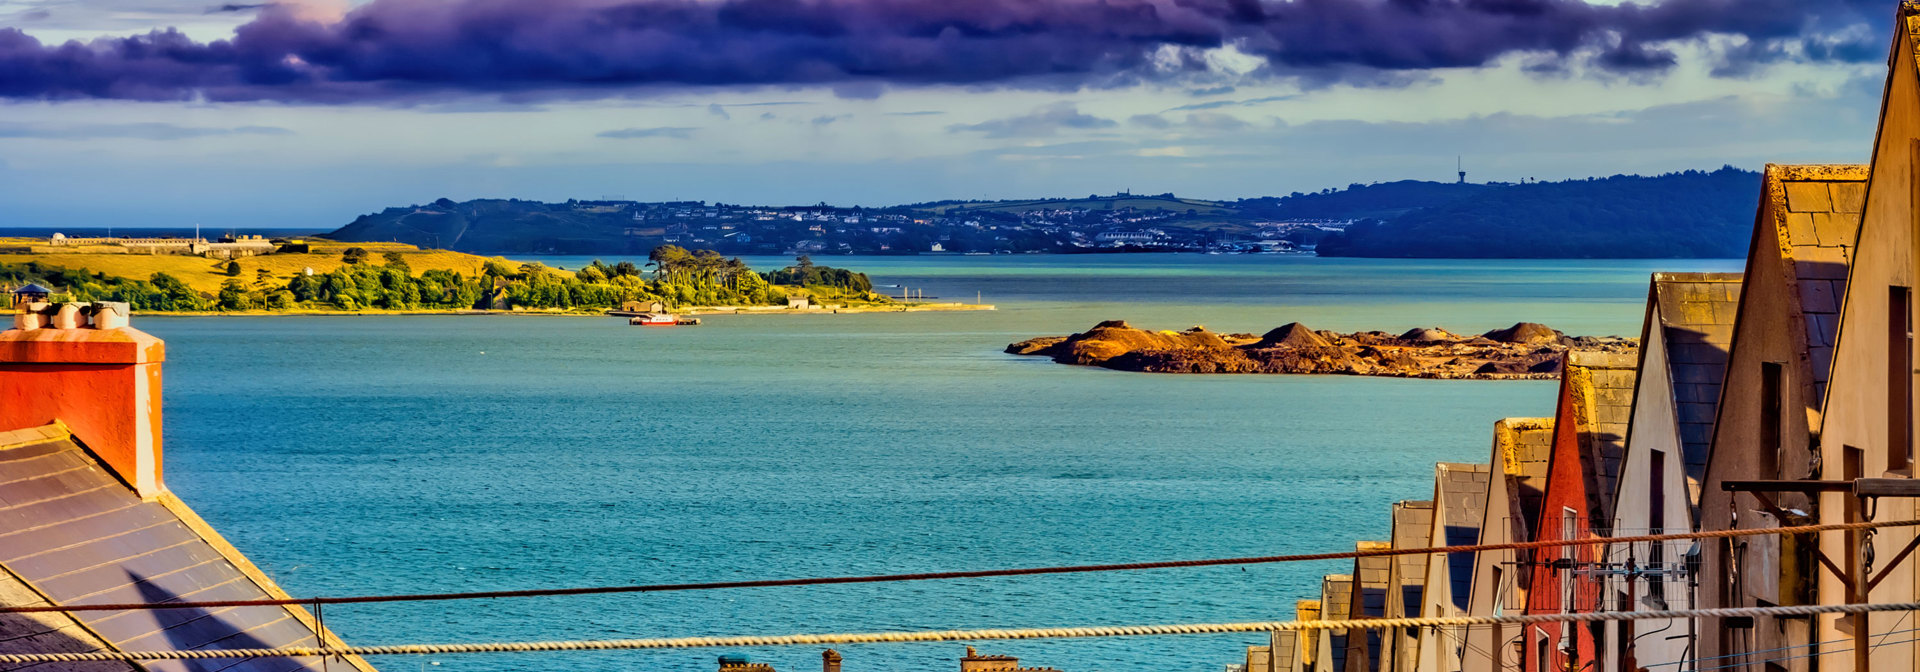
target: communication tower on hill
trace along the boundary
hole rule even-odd
[[[1466,184],[1466,171],[1464,171],[1462,157],[1458,156],[1456,158],[1456,166],[1458,178],[1458,182],[1461,184]]]

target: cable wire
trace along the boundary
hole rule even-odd
[[[882,575],[542,589],[358,596],[67,605],[12,606],[0,607],[0,613],[21,613],[223,608],[228,607],[351,604],[614,594],[746,588],[852,584],[1140,570],[1334,560],[1373,557],[1531,549],[1693,539],[1792,534],[1920,526],[1920,520],[1903,520],[1809,525],[1759,529],[1718,530],[1671,534],[1584,538],[1417,548],[1383,548],[1324,553],[1111,564]]]
[[[0,663],[80,662],[276,657],[352,656],[667,649],[808,645],[1149,636],[1320,630],[1370,630],[1438,625],[1522,624],[1745,616],[1805,616],[1819,614],[1850,614],[1920,610],[1920,602],[1721,608],[1656,611],[1565,613],[1525,615],[1363,619],[1001,629],[666,638],[316,647],[57,653],[0,654]]]

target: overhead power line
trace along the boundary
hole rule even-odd
[[[1325,553],[1130,563],[902,574],[712,582],[441,593],[147,603],[115,603],[0,607],[0,613],[21,613],[221,608],[254,606],[325,605],[564,596],[897,582],[1240,565],[1332,560],[1374,557],[1511,550],[1768,535],[1803,534],[1838,531],[1920,526],[1920,520],[1898,520],[1659,534],[1433,547],[1364,549]]]
[[[1149,625],[816,634],[760,635],[604,640],[589,640],[275,648],[0,654],[0,663],[26,663],[280,657],[322,657],[355,656],[710,648],[806,645],[1151,636],[1318,630],[1370,630],[1414,627],[1616,621],[1658,619],[1758,616],[1807,616],[1819,614],[1848,614],[1920,610],[1920,602],[1781,606],[1617,612],[1562,613],[1525,615],[1317,620]]]

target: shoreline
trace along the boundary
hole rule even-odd
[[[591,312],[553,310],[382,310],[336,311],[295,310],[285,311],[143,311],[138,314],[144,317],[332,317],[434,316],[485,317],[489,316],[548,317],[610,317],[604,309]],[[993,304],[905,304],[885,306],[852,306],[833,309],[798,310],[777,306],[706,306],[689,308],[677,314],[693,316],[738,315],[809,315],[875,313],[997,311]]]
[[[1459,335],[1440,328],[1415,328],[1398,335],[1377,331],[1346,333],[1312,330],[1296,322],[1284,325],[1262,335],[1214,333],[1197,326],[1181,332],[1137,329],[1122,321],[1105,321],[1086,331],[1066,336],[1042,336],[1010,344],[1003,351],[1018,356],[1043,357],[1060,364],[1097,367],[1127,372],[1169,374],[1345,375],[1417,379],[1460,380],[1540,380],[1560,377],[1567,353],[1577,350],[1631,357],[1637,349],[1637,340],[1618,337],[1572,337],[1541,324],[1524,322],[1476,335]]]

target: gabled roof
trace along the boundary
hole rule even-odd
[[[1552,451],[1554,422],[1552,418],[1505,418],[1495,423],[1494,443],[1497,465],[1503,474],[1508,494],[1517,510],[1509,511],[1511,538],[1515,540],[1530,539],[1532,530],[1538,529],[1541,501],[1545,492]]]
[[[1491,477],[1489,465],[1479,464],[1439,463],[1436,468],[1436,516],[1445,523],[1440,532],[1442,538],[1432,540],[1435,546],[1471,545],[1478,542],[1481,524],[1485,516],[1487,490]],[[1451,600],[1454,606],[1463,611],[1469,609],[1476,553],[1449,553],[1445,560]]]
[[[1434,508],[1434,501],[1402,501],[1396,503],[1393,509],[1392,545],[1396,548],[1420,548],[1429,546]],[[1426,555],[1404,555],[1395,557],[1403,584],[1424,584]]]
[[[1817,405],[1823,399],[1838,329],[1839,312],[1854,251],[1870,168],[1864,165],[1769,165],[1763,172],[1763,203],[1756,229],[1755,254],[1765,242],[1776,246],[1787,268],[1786,281],[1799,305],[1799,326],[1807,331],[1809,371],[1814,387],[1811,397]]]
[[[1394,504],[1392,534],[1394,548],[1421,548],[1430,546],[1434,506],[1433,501],[1401,501]],[[1402,555],[1395,558],[1401,601],[1401,614],[1411,616],[1420,615],[1429,555]]]
[[[1354,580],[1351,575],[1326,575],[1323,579],[1321,604],[1323,609],[1322,618],[1326,620],[1346,620],[1350,618],[1352,602],[1351,597]]]
[[[25,595],[7,596],[7,604],[42,602],[67,605],[146,602],[281,599],[285,594],[169,492],[145,501],[73,438],[63,425],[57,425],[0,433],[0,574]],[[271,607],[73,612],[69,646],[114,650],[178,650],[312,646],[318,638],[310,616],[297,607]],[[136,669],[174,672],[286,672],[324,669],[318,658],[256,658],[201,661],[148,661]],[[102,670],[99,664],[65,666],[56,664],[35,670]],[[332,667],[372,672],[364,661],[353,658]],[[339,641],[325,633],[329,645]]]
[[[13,290],[13,294],[49,294],[53,291],[35,283],[29,283]]]
[[[1285,672],[1293,669],[1298,646],[1298,631],[1274,631],[1270,638],[1271,654],[1273,658],[1273,672]]]
[[[1326,575],[1323,579],[1321,604],[1323,609],[1322,618],[1326,620],[1348,620],[1351,616],[1354,582],[1351,575]],[[1323,640],[1328,646],[1330,660],[1315,663],[1324,662],[1329,666],[1321,669],[1338,671],[1344,670],[1347,653],[1349,630],[1329,630],[1319,635],[1327,638]]]
[[[1573,417],[1557,421],[1573,421],[1582,474],[1584,478],[1588,520],[1597,529],[1608,529],[1620,467],[1625,455],[1625,443],[1630,422],[1637,362],[1635,354],[1574,350],[1567,353],[1567,364],[1563,373],[1563,390],[1573,398]]]
[[[1681,443],[1681,458],[1697,502],[1697,486],[1704,478],[1722,384],[1728,362],[1741,289],[1742,273],[1657,273],[1653,275],[1649,312],[1657,307],[1659,325],[1649,323],[1644,328],[1661,330],[1670,387]],[[1642,368],[1647,367],[1642,351]]]

